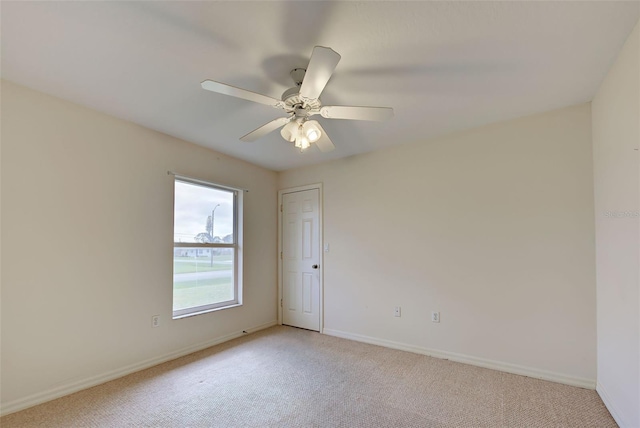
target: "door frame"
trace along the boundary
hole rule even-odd
[[[282,271],[283,267],[282,250],[282,240],[283,226],[282,228],[283,214],[282,208],[283,202],[283,195],[285,194],[317,189],[318,191],[318,209],[319,245],[319,259],[320,269],[318,269],[319,279],[319,333],[323,334],[324,322],[324,289],[323,278],[324,264],[323,221],[323,192],[322,183],[316,183],[307,185],[282,189],[278,191],[278,251],[277,255],[278,259],[278,298],[277,302],[278,314],[278,324],[282,326],[282,320],[283,316],[282,312],[283,286],[283,276]]]

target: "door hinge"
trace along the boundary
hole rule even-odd
[[[283,253],[281,250],[280,255],[281,261],[283,258]]]
[[[283,212],[283,204],[281,204],[280,207],[280,212]]]
[[[283,307],[283,299],[280,299],[280,306]]]

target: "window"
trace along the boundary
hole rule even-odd
[[[176,177],[174,187],[174,243],[173,266],[173,319],[241,304],[241,245],[242,191],[186,178]]]

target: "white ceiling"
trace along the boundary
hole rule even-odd
[[[457,130],[590,101],[638,18],[640,3],[636,2],[149,2],[1,2],[1,77],[277,171],[375,150],[395,144],[416,142]],[[395,118],[384,123],[319,119],[336,145],[336,151],[323,154],[314,147],[301,154],[275,132],[254,143],[239,142],[239,137],[282,114],[277,109],[201,90],[200,81],[209,78],[279,98],[282,92],[293,85],[288,72],[295,67],[305,67],[314,45],[330,46],[343,57],[322,96],[323,104],[386,106],[395,108]]]

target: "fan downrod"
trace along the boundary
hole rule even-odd
[[[304,100],[300,97],[299,93],[301,85],[306,73],[306,69],[302,68],[294,68],[290,73],[291,78],[295,81],[296,86],[288,89],[283,93],[281,98],[286,111],[293,112],[295,113],[296,117],[308,117],[311,110],[318,110],[321,106],[321,102],[319,98],[314,100]]]

